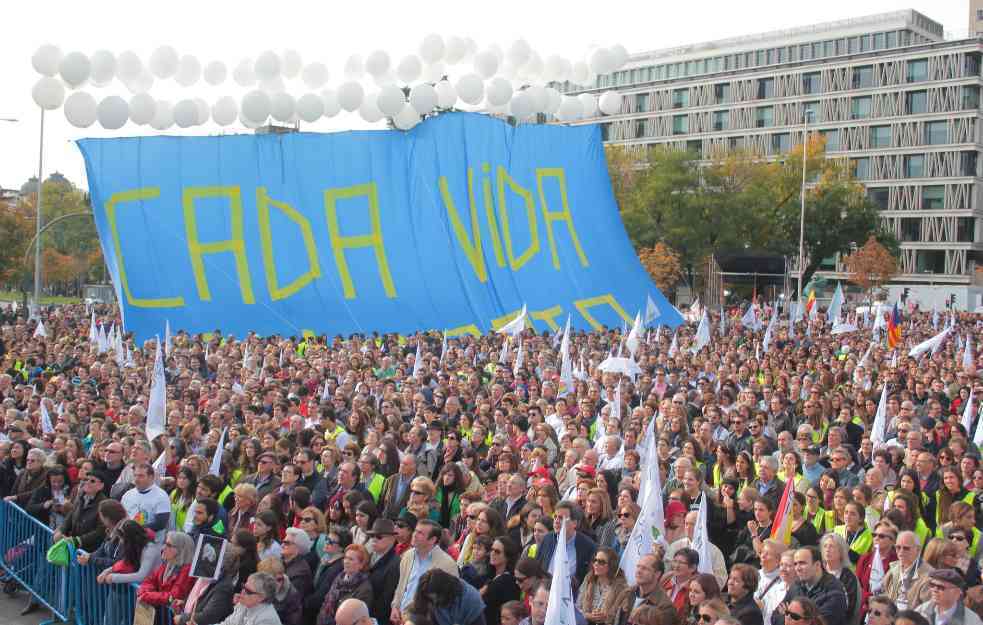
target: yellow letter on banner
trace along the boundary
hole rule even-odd
[[[560,269],[560,263],[553,230],[553,221],[565,221],[570,237],[582,266],[587,267],[588,261],[579,241],[574,225],[569,205],[565,176],[565,171],[561,168],[537,168],[536,172],[538,192],[545,221],[552,258],[552,262],[555,269]],[[562,207],[562,211],[549,211],[542,180],[547,177],[556,177],[558,182]]]
[[[449,329],[444,332],[444,337],[449,338],[469,334],[480,339],[482,335],[481,332],[475,324],[469,324]]]
[[[497,170],[498,206],[504,243],[511,270],[516,271],[524,265],[539,251],[538,224],[532,193],[518,184],[507,172],[504,167],[498,166]],[[522,255],[516,258],[514,254],[506,200],[505,188],[506,182],[511,189],[525,201],[530,237],[530,244]]]
[[[111,231],[116,257],[117,268],[121,285],[128,302],[131,306],[146,308],[168,308],[185,306],[183,297],[159,298],[138,298],[134,297],[129,287],[116,219],[116,206],[121,203],[154,199],[158,198],[160,194],[159,188],[149,187],[123,192],[114,193],[105,204],[106,217]]]
[[[243,215],[240,191],[238,186],[215,186],[211,187],[189,187],[184,189],[183,204],[188,247],[199,297],[203,301],[211,301],[211,295],[203,260],[205,254],[231,252],[235,257],[241,295],[244,303],[251,304],[255,302],[251,282],[244,237]],[[196,220],[195,201],[200,198],[225,198],[229,199],[231,228],[230,239],[204,243],[199,242]]]
[[[441,176],[437,182],[450,219],[452,228],[464,252],[475,272],[479,282],[483,283],[487,281],[487,271],[483,255],[481,235],[476,204],[473,189],[473,168],[468,168],[467,173],[468,197],[470,209],[471,233],[470,237],[462,222],[448,187],[446,176]]]
[[[494,253],[498,267],[505,267],[505,262],[498,227],[494,212],[494,203],[490,178],[490,167],[486,162],[482,167],[483,174],[482,183],[483,199]]]
[[[356,294],[344,252],[348,248],[370,247],[374,249],[381,280],[387,297],[393,298],[397,296],[388,264],[383,242],[379,204],[376,183],[369,183],[329,189],[325,192],[325,202],[328,228],[335,259],[341,279],[345,298],[354,299]],[[336,205],[339,200],[350,199],[366,195],[368,201],[371,230],[370,234],[349,236],[341,236]]]
[[[556,331],[559,327],[559,325],[555,318],[562,314],[563,310],[559,304],[546,309],[535,311],[528,311],[531,317],[536,320],[543,321],[548,325],[550,329]]]
[[[284,299],[294,294],[321,275],[316,245],[310,223],[305,217],[287,203],[271,199],[263,186],[257,190],[257,203],[260,237],[268,289],[272,300]],[[287,285],[281,288],[278,284],[272,237],[270,217],[270,206],[277,208],[300,228],[309,262],[309,269]]]
[[[612,294],[605,294],[605,295],[589,298],[574,301],[574,305],[588,323],[596,330],[602,330],[603,326],[589,313],[589,309],[603,304],[607,304],[625,320],[629,322],[634,320],[628,315],[614,298]]]

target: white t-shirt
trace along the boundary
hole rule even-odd
[[[165,491],[158,486],[153,485],[146,492],[141,492],[135,487],[126,492],[122,498],[121,502],[129,518],[143,525],[153,521],[158,514],[171,513],[170,501]],[[162,537],[165,532],[157,531],[158,537]]]

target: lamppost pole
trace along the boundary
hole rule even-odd
[[[38,170],[38,180],[36,206],[36,222],[34,266],[34,306],[35,313],[39,309],[40,303],[41,277],[41,256],[40,252],[41,244],[40,235],[41,233],[43,170],[44,126],[44,116],[45,112],[42,107],[40,121],[39,157]]]
[[[799,265],[797,299],[797,306],[802,306],[803,277],[805,268],[804,237],[804,222],[805,220],[807,161],[808,120],[809,116],[812,111],[804,110],[803,117],[803,151],[802,174],[800,201],[800,227],[799,250]]]

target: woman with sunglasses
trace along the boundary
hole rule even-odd
[[[817,606],[811,599],[800,596],[790,601],[785,612],[785,619],[786,625],[826,625],[825,619],[822,616]]]
[[[612,622],[617,614],[619,607],[617,600],[629,586],[619,565],[619,558],[613,549],[602,547],[595,552],[591,566],[580,588],[577,597],[577,607],[584,615],[590,625],[596,625]]]
[[[948,538],[951,546],[946,549],[943,555],[942,562],[946,567],[956,569],[966,581],[966,587],[973,587],[980,584],[981,574],[980,568],[975,558],[969,556],[968,549],[969,535],[967,531],[961,528],[953,528],[949,533]]]
[[[352,544],[352,537],[347,528],[335,528],[328,531],[326,535],[323,554],[314,573],[313,584],[313,590],[303,598],[304,608],[304,623],[314,623],[328,593],[335,580],[342,572],[344,563],[343,557],[346,549]]]
[[[172,531],[168,533],[163,545],[161,555],[162,564],[142,581],[137,591],[137,599],[147,604],[155,606],[167,606],[176,601],[183,601],[188,595],[196,580],[190,576],[192,559],[194,554],[195,544],[189,536],[181,532]]]
[[[889,521],[884,520],[875,525],[873,534],[874,548],[862,556],[857,563],[856,572],[861,592],[861,603],[860,610],[862,620],[866,615],[868,608],[868,599],[873,595],[879,594],[882,590],[885,575],[889,568],[891,563],[898,559],[895,547],[898,529]],[[880,559],[880,567],[874,567],[875,557]]]
[[[485,621],[487,625],[501,625],[501,606],[510,601],[518,600],[521,595],[520,590],[513,573],[519,553],[518,546],[510,539],[503,536],[494,540],[489,551],[489,566],[492,578],[480,589],[480,593],[485,603]]]

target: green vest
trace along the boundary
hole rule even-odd
[[[941,508],[941,489],[935,492],[935,520],[937,529],[935,534],[939,537],[942,537],[941,528],[942,523],[941,518],[942,513]],[[960,500],[972,506],[975,500],[975,493],[969,492],[964,496]]]
[[[367,490],[372,496],[375,502],[378,504],[385,479],[381,474],[375,473],[367,486]]]
[[[863,555],[871,550],[873,543],[873,536],[870,528],[866,527],[857,535],[849,545],[851,551],[859,555]],[[847,540],[847,532],[845,524],[834,527],[834,532]]]
[[[225,500],[231,495],[233,494],[233,489],[227,485],[219,495],[217,501],[220,505],[224,505]]]
[[[930,536],[930,531],[927,525],[923,519],[919,518],[915,526],[914,531],[919,538],[921,542],[923,549],[927,542],[927,541]]]

